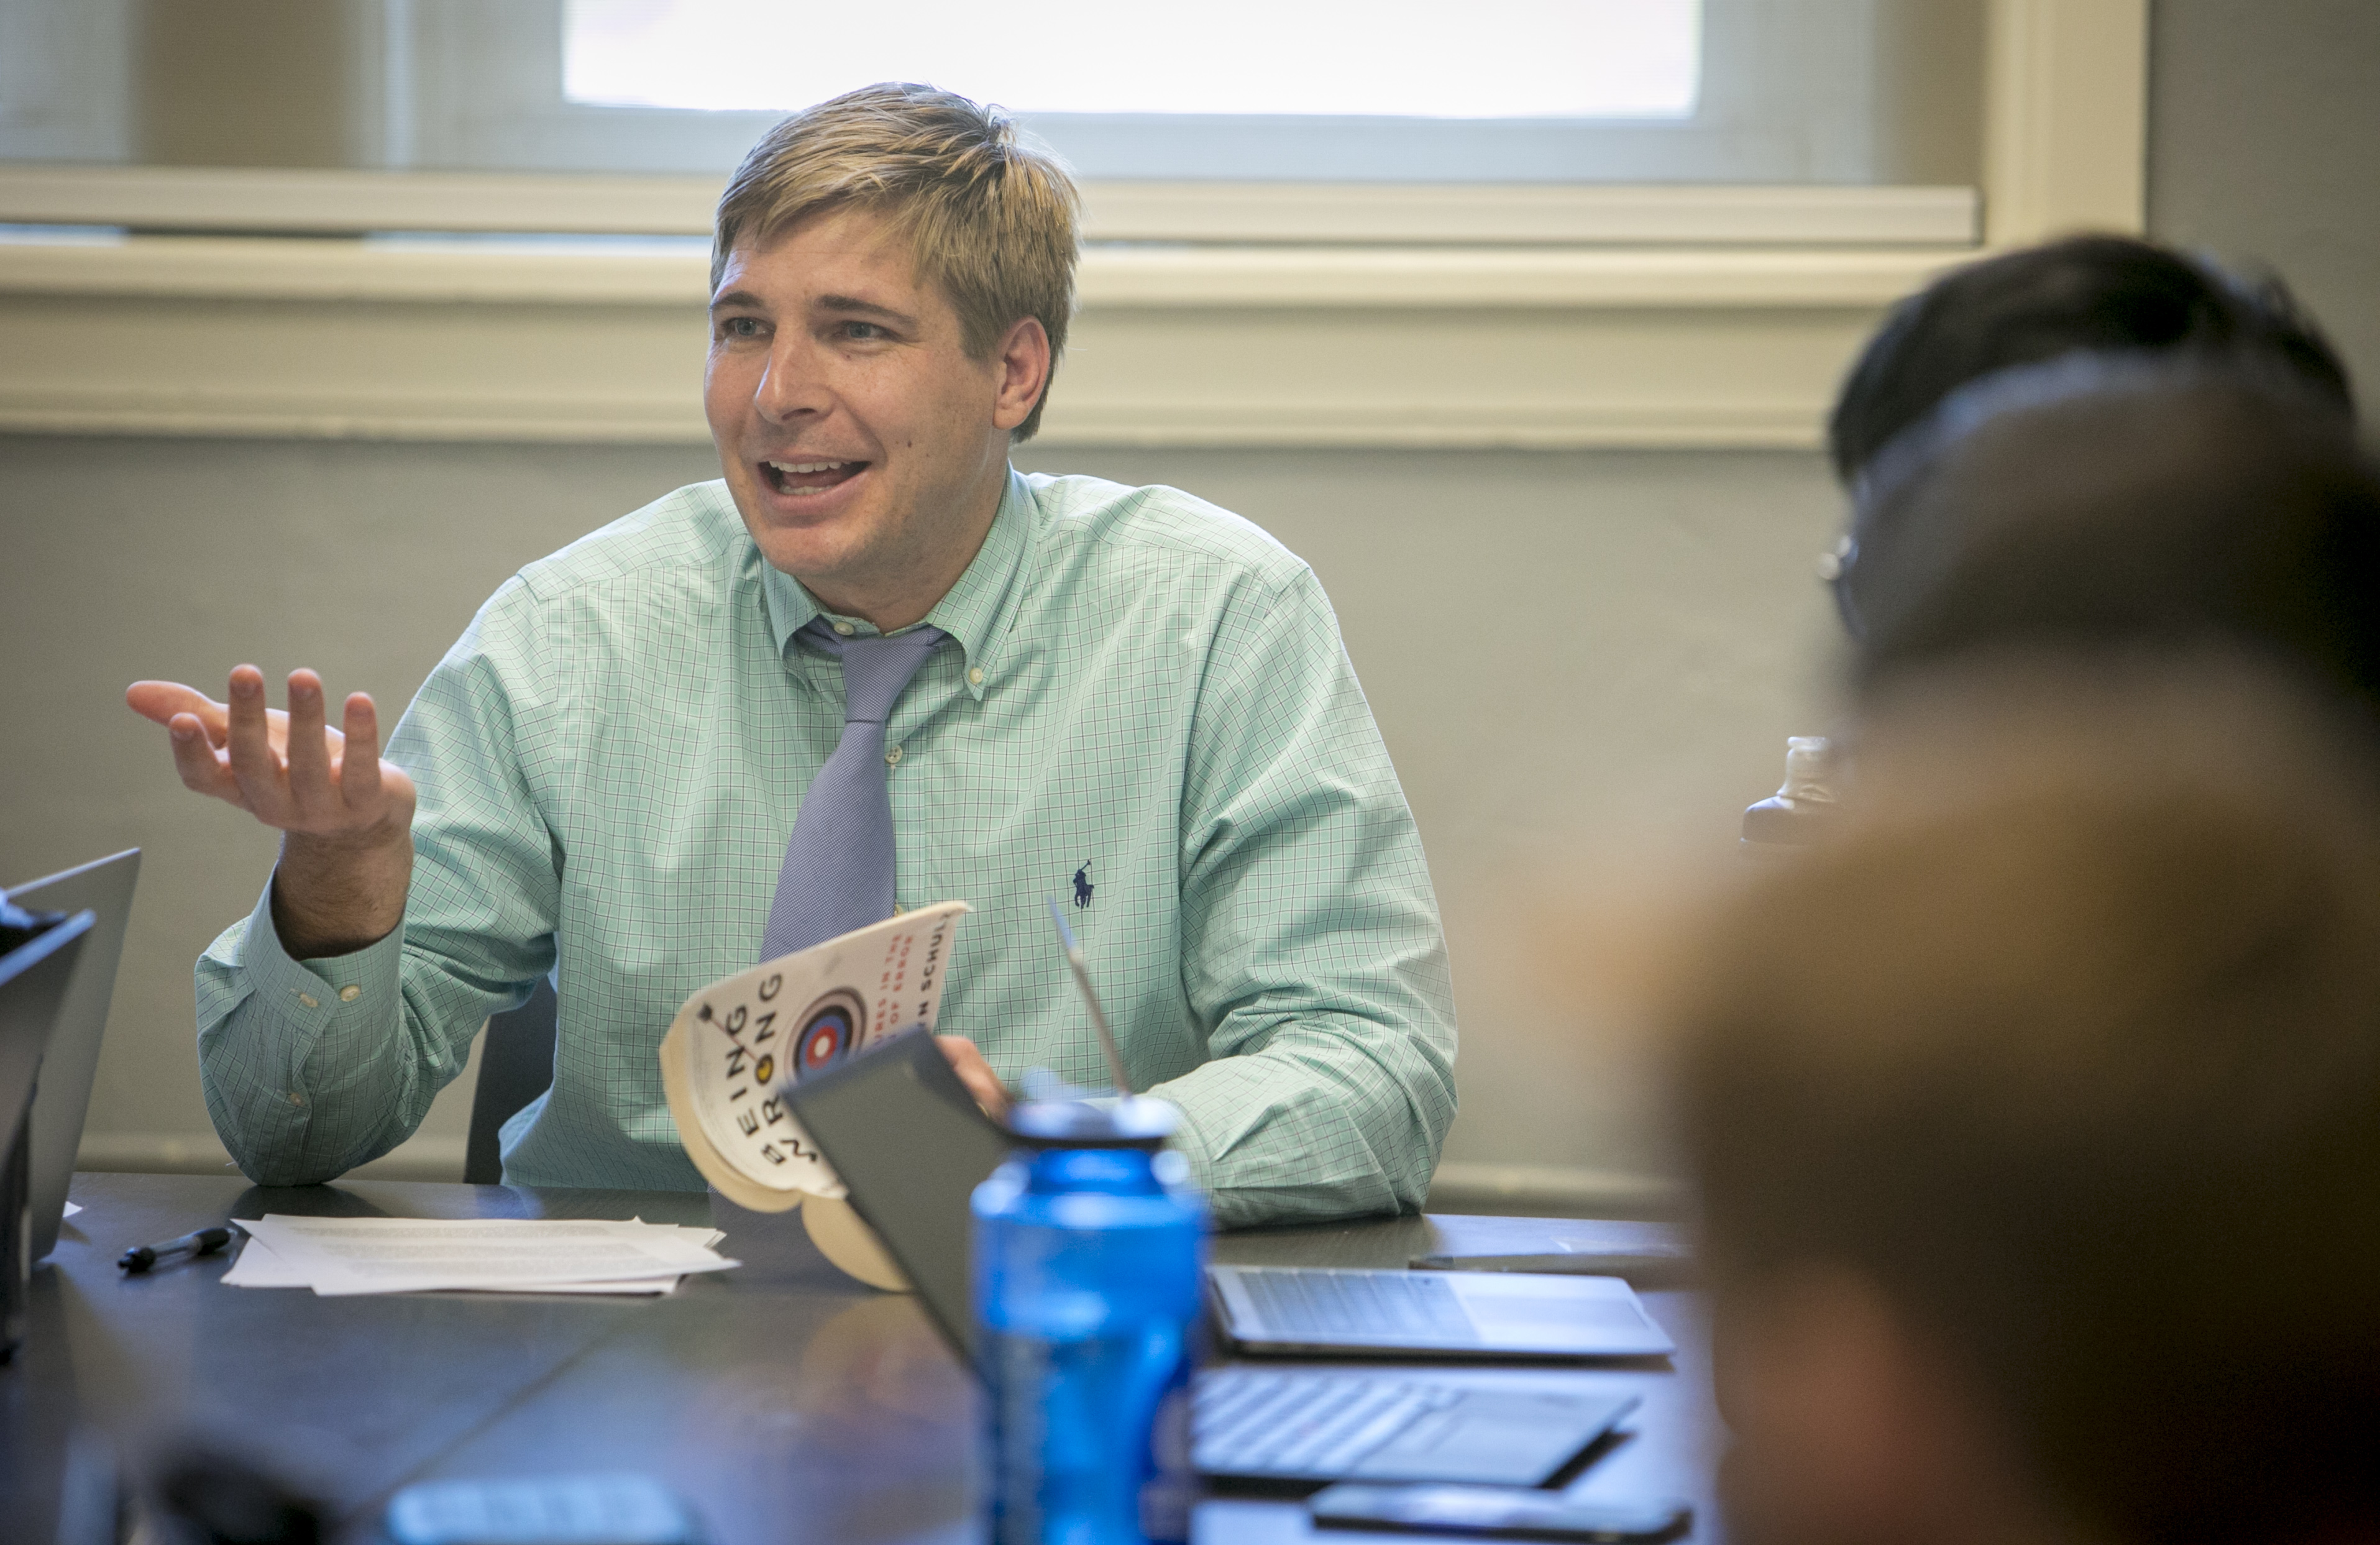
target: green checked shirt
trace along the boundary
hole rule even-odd
[[[1225,1225],[1416,1209],[1454,1111],[1454,1031],[1446,952],[1416,829],[1313,573],[1253,525],[1174,490],[1014,474],[981,553],[926,620],[950,634],[902,694],[887,724],[900,903],[966,900],[938,1029],[972,1038],[1006,1081],[1038,1064],[1082,1085],[1105,1084],[1104,1063],[1050,927],[1044,898],[1065,897],[1135,1083],[1182,1108],[1181,1147]],[[416,862],[403,928],[360,953],[300,963],[281,950],[265,897],[196,967],[200,1071],[212,1121],[244,1172],[263,1185],[323,1181],[396,1147],[461,1067],[480,1024],[554,972],[561,1022],[552,1088],[504,1128],[505,1178],[526,1185],[700,1188],[665,1104],[656,1050],[676,1010],[696,989],[754,963],[798,805],[844,730],[841,663],[794,639],[820,611],[801,584],[766,565],[721,482],[684,488],[522,571],[497,592],[419,690],[387,750],[417,782]]]

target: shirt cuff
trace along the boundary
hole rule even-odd
[[[404,938],[403,924],[366,948],[344,955],[298,962],[286,954],[272,917],[272,882],[269,879],[239,943],[237,963],[252,992],[289,1022],[311,1030],[324,1030],[341,1017],[359,1017],[395,1001],[398,989]]]
[[[1178,1102],[1161,1095],[1144,1094],[1133,1097],[1164,1105],[1172,1110],[1175,1119],[1173,1129],[1164,1147],[1181,1153],[1189,1164],[1193,1178],[1205,1189],[1211,1162],[1206,1146],[1191,1127],[1189,1114]],[[1090,1109],[1111,1112],[1118,1108],[1124,1097],[1118,1095],[1082,1096],[1077,1102]]]
[[[1167,1148],[1181,1154],[1189,1163],[1193,1178],[1202,1190],[1208,1192],[1211,1199],[1212,1154],[1203,1137],[1196,1129],[1190,1113],[1177,1101],[1162,1095],[1146,1094],[1139,1098],[1154,1100],[1172,1107],[1176,1118],[1174,1127],[1166,1143]]]

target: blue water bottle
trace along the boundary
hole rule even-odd
[[[1010,1124],[1027,1147],[978,1187],[972,1198],[974,1294],[987,1389],[990,1538],[1000,1545],[1131,1545],[1187,1540],[1196,1481],[1191,1461],[1190,1379],[1196,1361],[1208,1212],[1179,1153],[1160,1151],[1177,1113],[1161,1101],[1135,1097],[1105,1109],[1071,1101],[1019,1105]]]

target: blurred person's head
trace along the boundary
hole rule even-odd
[[[2286,377],[2197,361],[2087,355],[1992,377],[1956,395],[1881,456],[1864,477],[1856,521],[1856,556],[1837,583],[1847,617],[1856,624],[1855,677],[1865,689],[1959,655],[2006,649],[2153,652],[2218,644],[2259,654],[2367,714],[2380,711],[2380,477],[2346,424]]]
[[[956,581],[988,533],[1007,482],[1010,446],[1036,432],[1071,320],[1077,247],[1077,190],[1056,160],[1025,143],[1002,112],[924,85],[883,84],[849,92],[791,116],[762,137],[730,180],[717,211],[705,408],[731,496],[768,562],[802,581],[827,609],[861,615],[889,630],[917,621]]]
[[[2202,668],[2190,676],[2113,672],[1916,692],[1879,710],[1867,730],[1859,805],[1835,837],[1756,878],[1691,938],[1692,976],[1670,1003],[1683,1138],[1700,1186],[1720,1403],[1735,1438],[1722,1475],[1731,1536],[1760,1545],[2012,1540],[2347,1541],[2380,1539],[2380,836],[2329,730],[2264,675]]]
[[[2277,279],[2249,282],[2211,262],[2131,237],[2096,235],[2075,237],[1997,256],[1953,270],[1899,305],[1866,345],[1841,387],[1828,425],[1828,447],[1837,476],[1848,486],[1884,446],[1963,385],[1995,372],[2081,351],[2148,351],[2252,361],[2300,382],[2311,395],[2351,418],[2354,406],[2346,369],[2334,348]]]

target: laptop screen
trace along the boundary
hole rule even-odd
[[[32,1225],[34,1259],[47,1256],[55,1245],[85,1123],[140,867],[140,850],[136,848],[11,889],[10,901],[29,909],[68,912],[91,909],[96,916],[57,1013],[32,1110],[29,1210]]]
[[[42,1060],[84,938],[96,919],[87,910],[57,922],[0,957],[0,1155],[15,1145],[20,1125],[26,1118]]]

